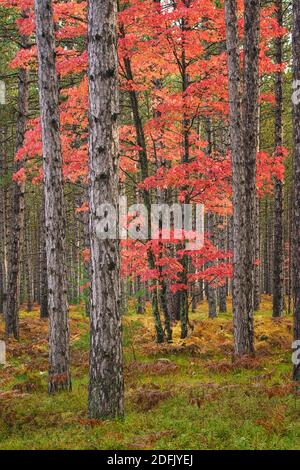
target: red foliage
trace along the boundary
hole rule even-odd
[[[118,15],[120,29],[119,44],[120,84],[124,92],[137,91],[143,113],[144,131],[149,162],[154,172],[138,186],[143,190],[172,190],[178,197],[178,202],[204,203],[206,210],[228,217],[231,212],[231,164],[228,149],[223,143],[208,156],[206,150],[207,142],[202,141],[195,124],[204,118],[223,125],[226,130],[228,115],[227,58],[224,50],[225,32],[224,9],[222,4],[214,1],[191,0],[188,8],[183,1],[176,2],[176,8],[148,0],[120,0],[121,10]],[[60,77],[77,77],[76,84],[62,89],[61,118],[61,136],[64,164],[63,173],[66,181],[86,181],[87,176],[88,90],[87,75],[86,24],[87,1],[59,1],[55,0],[54,5],[57,46],[57,70]],[[230,253],[219,253],[207,236],[203,249],[188,252],[174,237],[168,241],[154,240],[143,243],[131,240],[122,243],[123,264],[122,271],[124,275],[139,276],[144,280],[166,278],[174,291],[188,288],[180,280],[183,256],[188,255],[191,261],[191,272],[187,274],[189,284],[201,279],[218,284],[231,276]],[[39,183],[42,177],[41,160],[42,148],[39,118],[28,121],[28,128],[23,148],[17,152],[16,158],[24,161],[24,168],[13,176],[15,181],[24,181],[26,176],[34,183]],[[260,70],[261,76],[277,72],[279,67],[272,62],[269,52],[274,37],[286,34],[285,29],[278,26],[274,15],[275,6],[262,7],[261,19]],[[283,161],[287,155],[286,149],[277,149],[274,155],[263,152],[258,152],[257,165],[257,191],[260,196],[272,191],[274,177],[283,179],[284,173]],[[138,157],[139,149],[135,130],[129,123],[120,126],[121,154],[120,159],[121,179],[136,178],[139,170]],[[14,8],[23,13],[16,21],[20,33],[30,36],[34,35],[34,21],[33,0],[0,0],[1,4],[8,8]],[[13,68],[24,67],[37,71],[36,48],[34,44],[31,48],[19,50],[11,64]],[[183,146],[182,142],[183,120],[189,123],[188,136],[189,155],[188,162],[183,163]],[[149,270],[147,262],[147,253],[150,248],[154,252],[157,268]],[[243,30],[243,2],[238,0],[240,37]],[[274,104],[274,97],[271,92],[261,94],[260,99],[263,103]],[[133,75],[129,80],[124,67],[124,59],[130,59]],[[188,84],[182,88],[182,61],[184,56]],[[76,212],[89,210],[86,204]],[[88,260],[88,253],[83,253],[84,259]]]

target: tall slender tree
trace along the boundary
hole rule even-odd
[[[20,291],[20,269],[23,244],[24,220],[24,203],[25,181],[21,178],[13,183],[12,210],[12,222],[11,245],[8,272],[7,298],[5,315],[6,321],[6,335],[9,336],[13,335],[15,339],[19,339],[19,313]],[[29,79],[27,70],[21,69],[19,73],[18,98],[16,136],[16,152],[22,147],[24,140],[28,110],[28,95]],[[22,167],[22,162],[18,160],[14,164],[14,169],[15,173],[19,172]],[[23,36],[22,41],[22,46],[26,48],[27,38]]]
[[[293,171],[294,179],[294,219],[293,242],[294,300],[294,341],[300,341],[300,0],[294,0],[293,3],[293,91],[293,116],[294,138],[294,167]],[[294,367],[294,380],[300,381],[300,365]]]
[[[261,233],[260,220],[260,202],[258,194],[256,194],[255,203],[255,214],[254,237],[254,242],[255,246],[254,251],[255,264],[254,271],[254,281],[253,304],[254,310],[255,312],[259,311],[260,307],[261,299],[261,268],[260,263],[257,262],[260,258]],[[258,118],[257,122],[258,126],[257,135],[257,151],[260,152],[260,146],[261,112],[261,108],[262,107],[258,106]]]
[[[273,317],[281,317],[283,313],[284,301],[284,284],[283,265],[284,261],[283,248],[283,182],[275,177],[274,186],[274,243],[273,266]],[[282,132],[283,116],[282,118],[283,106],[283,81],[282,72],[278,71],[275,75],[275,97],[276,101],[275,112],[275,155],[280,156],[283,143]],[[275,40],[275,60],[277,65],[282,65],[282,37],[278,36]],[[276,14],[279,27],[283,25],[283,15],[282,0],[276,0]]]
[[[88,43],[89,111],[89,188],[90,222],[91,278],[91,295],[90,318],[91,329],[90,352],[90,372],[88,410],[91,419],[122,417],[124,412],[123,358],[122,351],[119,264],[119,243],[116,237],[105,237],[105,231],[99,233],[99,224],[105,215],[105,209],[102,215],[98,213],[102,206],[108,204],[118,209],[118,125],[117,121],[119,112],[117,43],[117,0],[91,0],[89,4],[88,21]]]
[[[62,167],[62,156],[60,136],[59,99],[58,79],[56,69],[54,28],[52,0],[35,0],[36,36],[39,66],[38,71],[43,150],[43,161],[45,189],[45,210],[47,273],[48,296],[49,330],[49,394],[64,389],[70,389],[71,383],[69,365],[69,336],[68,313],[66,283],[65,260],[66,227],[64,201]]]
[[[0,287],[0,314],[4,314],[6,312],[7,290],[8,257],[7,242],[7,185],[4,178],[6,174],[7,170],[7,158],[5,142],[1,146],[0,157],[0,179],[1,177],[0,186],[0,218],[1,222],[0,229],[0,238],[1,236],[0,245],[0,268],[1,272]],[[5,131],[6,130],[2,129],[0,134],[3,141],[5,140]]]
[[[48,318],[48,300],[47,277],[47,271],[46,252],[46,248],[45,225],[45,204],[44,189],[43,187],[42,204],[42,209],[40,219],[40,241],[39,245],[40,261],[40,318]]]
[[[255,217],[256,172],[258,93],[259,26],[260,8],[260,0],[249,0],[244,2],[244,63],[243,84],[241,88],[241,71],[240,67],[236,0],[225,0],[225,7],[227,47],[228,58],[230,116],[230,126],[233,180],[233,262],[234,266],[233,285],[234,342],[236,356],[254,353],[253,326],[253,296],[254,262],[254,241],[252,235]]]

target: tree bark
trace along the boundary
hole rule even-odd
[[[254,311],[256,312],[260,310],[261,296],[261,276],[260,253],[260,202],[258,194],[256,192],[255,199],[255,210],[254,239],[254,257],[255,261],[254,272],[254,280],[253,303]],[[257,141],[257,152],[261,151],[260,150],[260,139],[261,117],[261,110],[259,105],[258,107],[257,132],[258,136]]]
[[[294,91],[293,98],[293,116],[294,138],[294,167],[293,171],[294,179],[294,219],[293,242],[293,265],[294,277],[293,281],[294,287],[294,341],[300,341],[300,101],[299,97],[300,79],[300,0],[294,0],[293,3],[293,87]],[[293,374],[294,380],[300,382],[300,365],[295,365]]]
[[[25,226],[25,248],[24,253],[26,285],[27,305],[27,312],[31,312],[33,308],[33,300],[34,296],[33,279],[32,258],[31,251],[30,228],[29,223],[30,219],[28,210],[26,215]]]
[[[6,309],[6,334],[8,337],[12,335],[19,340],[19,314],[20,292],[20,267],[23,245],[24,219],[24,203],[25,181],[13,182],[12,209],[12,223],[11,244],[8,272],[7,300]],[[16,138],[16,152],[23,146],[28,110],[28,71],[22,68],[19,73],[18,100]],[[19,171],[22,167],[23,162],[17,161],[14,164],[14,172]],[[26,37],[21,40],[25,47],[26,41]]]
[[[254,222],[256,185],[255,184],[257,142],[258,75],[259,29],[259,18],[260,6],[258,0],[250,0],[245,3],[244,75],[243,92],[241,101],[240,65],[238,41],[237,20],[237,6],[235,0],[225,0],[226,27],[229,79],[230,125],[233,178],[233,303],[234,325],[234,347],[236,356],[254,353],[253,322],[253,290],[254,268],[254,244],[252,233]]]
[[[283,269],[284,263],[283,240],[283,184],[279,179],[275,178],[274,185],[274,242],[273,265],[273,317],[281,317],[283,313],[284,303],[284,276]],[[275,97],[276,101],[275,112],[275,156],[281,154],[281,148],[283,144],[282,131],[283,92],[283,78],[281,72],[277,72],[275,76]],[[282,65],[282,38],[278,36],[275,40],[275,61],[277,65]],[[276,13],[278,24],[283,27],[283,19],[282,0],[276,0]]]
[[[41,226],[40,227],[40,244],[39,248],[40,252],[40,318],[44,319],[49,317],[48,306],[48,291],[47,270],[46,247],[45,219],[45,200],[44,189],[43,187],[42,206],[40,222]]]
[[[260,263],[260,202],[258,196],[256,196],[255,205],[255,235],[255,262]],[[261,268],[260,264],[256,264],[255,263],[254,272],[254,291],[253,295],[254,301],[254,310],[255,312],[259,311],[260,307],[261,299]]]
[[[225,217],[223,216],[215,216],[218,218],[218,222],[219,226],[217,230],[218,246],[219,249],[224,252],[227,251],[227,246],[226,242],[227,234],[227,226],[225,223]],[[218,288],[218,294],[219,312],[222,313],[226,313],[227,311],[227,284],[224,284]]]
[[[122,417],[124,412],[123,358],[122,349],[120,295],[119,244],[118,239],[99,239],[96,232],[99,221],[98,209],[101,204],[111,204],[117,211],[118,205],[118,129],[117,120],[119,111],[117,42],[117,3],[113,0],[91,0],[89,4],[88,22],[89,92],[89,179],[91,271],[91,305],[90,310],[91,324],[89,399],[88,408],[90,418],[98,419]]]
[[[210,285],[210,283],[207,283],[207,289],[208,311],[208,315],[210,319],[213,319],[217,317],[217,292],[215,288]],[[211,212],[210,211],[207,215],[207,230],[209,234],[210,241],[214,244],[215,244],[215,234],[216,226],[215,221],[216,215]],[[211,263],[207,263],[207,267],[209,267],[213,265],[213,263],[209,262]]]
[[[8,272],[7,233],[7,187],[5,183],[5,177],[7,173],[7,164],[6,147],[4,144],[1,146],[0,161],[0,176],[1,180],[0,185],[0,218],[1,222],[0,229],[0,237],[1,235],[0,245],[1,253],[0,251],[1,261],[1,286],[0,311],[5,317],[6,313],[7,295],[7,278]],[[5,129],[1,133],[1,138],[5,141]]]
[[[55,45],[52,0],[35,0],[36,36],[38,55],[39,96],[40,102],[43,150],[43,161],[45,188],[45,217],[48,295],[49,329],[49,378],[48,389],[50,394],[63,389],[69,390],[71,386],[69,363],[69,331],[65,263],[66,230],[62,168],[62,157],[60,135],[59,98],[58,81],[55,62]]]

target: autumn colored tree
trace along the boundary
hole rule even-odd
[[[149,218],[147,227],[159,233],[158,240],[149,240],[145,243],[128,241],[122,244],[121,262],[123,275],[129,283],[135,282],[137,292],[142,285],[148,288],[152,306],[156,340],[160,342],[172,339],[172,321],[181,320],[182,339],[191,331],[188,315],[191,301],[201,297],[198,287],[205,283],[207,293],[220,294],[220,308],[224,309],[228,282],[232,275],[232,256],[230,244],[230,222],[232,214],[232,174],[236,173],[231,163],[229,131],[228,72],[226,49],[226,28],[223,5],[212,1],[188,0],[167,5],[151,0],[133,0],[129,2],[120,1],[118,7],[119,34],[118,38],[119,76],[121,93],[120,140],[120,176],[124,193],[134,202],[143,202],[149,210],[152,203],[204,204],[211,221],[206,233],[204,247],[199,250],[188,250],[187,246],[195,235],[194,230],[187,231],[179,241],[173,234],[165,241],[162,224],[155,228]],[[86,32],[86,2],[66,2],[55,1],[53,5],[56,46],[56,67],[60,82],[60,132],[63,181],[67,196],[67,219],[70,226],[67,231],[66,255],[68,270],[68,298],[73,301],[75,291],[78,298],[80,282],[85,300],[89,299],[92,258],[90,254],[86,224],[89,203],[87,193],[88,157],[87,137],[90,126],[87,113],[88,95]],[[244,133],[249,164],[249,185],[251,197],[244,201],[251,216],[253,200],[272,194],[274,179],[281,182],[283,177],[282,162],[286,155],[285,148],[277,156],[262,150],[254,155],[255,135],[251,130],[249,136]],[[240,82],[244,68],[246,85],[243,104],[237,100],[241,113],[250,119],[248,129],[253,129],[256,124],[250,97],[259,93],[256,85],[257,71],[252,68],[252,43],[245,35],[244,18],[248,17],[242,1],[236,3],[236,52]],[[36,115],[28,121],[24,145],[17,153],[17,158],[24,165],[24,174],[16,177],[27,178],[27,184],[37,186],[36,192],[41,193],[40,184],[43,179],[41,125],[40,118]],[[275,17],[276,10],[272,4],[260,8],[260,75],[268,79],[282,68],[272,62],[272,44],[283,32]],[[37,68],[36,46],[32,40],[31,47],[17,52],[11,66],[15,68],[25,66],[34,76]],[[16,20],[19,31],[34,39],[33,5],[28,1],[26,17]],[[259,271],[261,253],[257,249],[249,265],[251,270]],[[272,92],[260,94],[260,104],[274,102]],[[39,301],[45,298],[45,277],[41,270]],[[7,1],[6,6],[20,8],[21,0]],[[219,235],[221,225],[228,239],[226,243]],[[82,228],[75,232],[80,217]],[[81,246],[85,247],[80,258],[78,252]],[[211,296],[214,312],[217,304]],[[253,248],[248,244],[247,257]],[[210,126],[210,138],[207,131],[207,122]],[[255,55],[254,65],[259,60]],[[237,199],[233,195],[233,206]]]

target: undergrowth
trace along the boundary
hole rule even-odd
[[[39,320],[37,308],[31,313],[22,311],[20,324],[21,338],[19,342],[10,340],[7,346],[7,365],[0,367],[0,449],[300,449],[300,403],[291,381],[291,364],[292,320],[289,316],[276,321],[271,319],[271,304],[267,296],[255,320],[256,344],[256,356],[234,361],[232,347],[232,321],[230,312],[213,321],[207,319],[207,308],[205,304],[199,306],[197,312],[191,315],[192,330],[188,339],[184,341],[179,340],[179,325],[174,327],[174,343],[159,345],[155,344],[150,311],[137,316],[132,305],[123,320],[126,394],[126,418],[122,421],[105,422],[86,419],[87,399],[89,334],[88,319],[84,316],[82,307],[71,307],[71,357],[73,390],[70,394],[62,393],[50,398],[47,394],[47,322]],[[4,325],[0,320],[0,338],[4,339]]]

